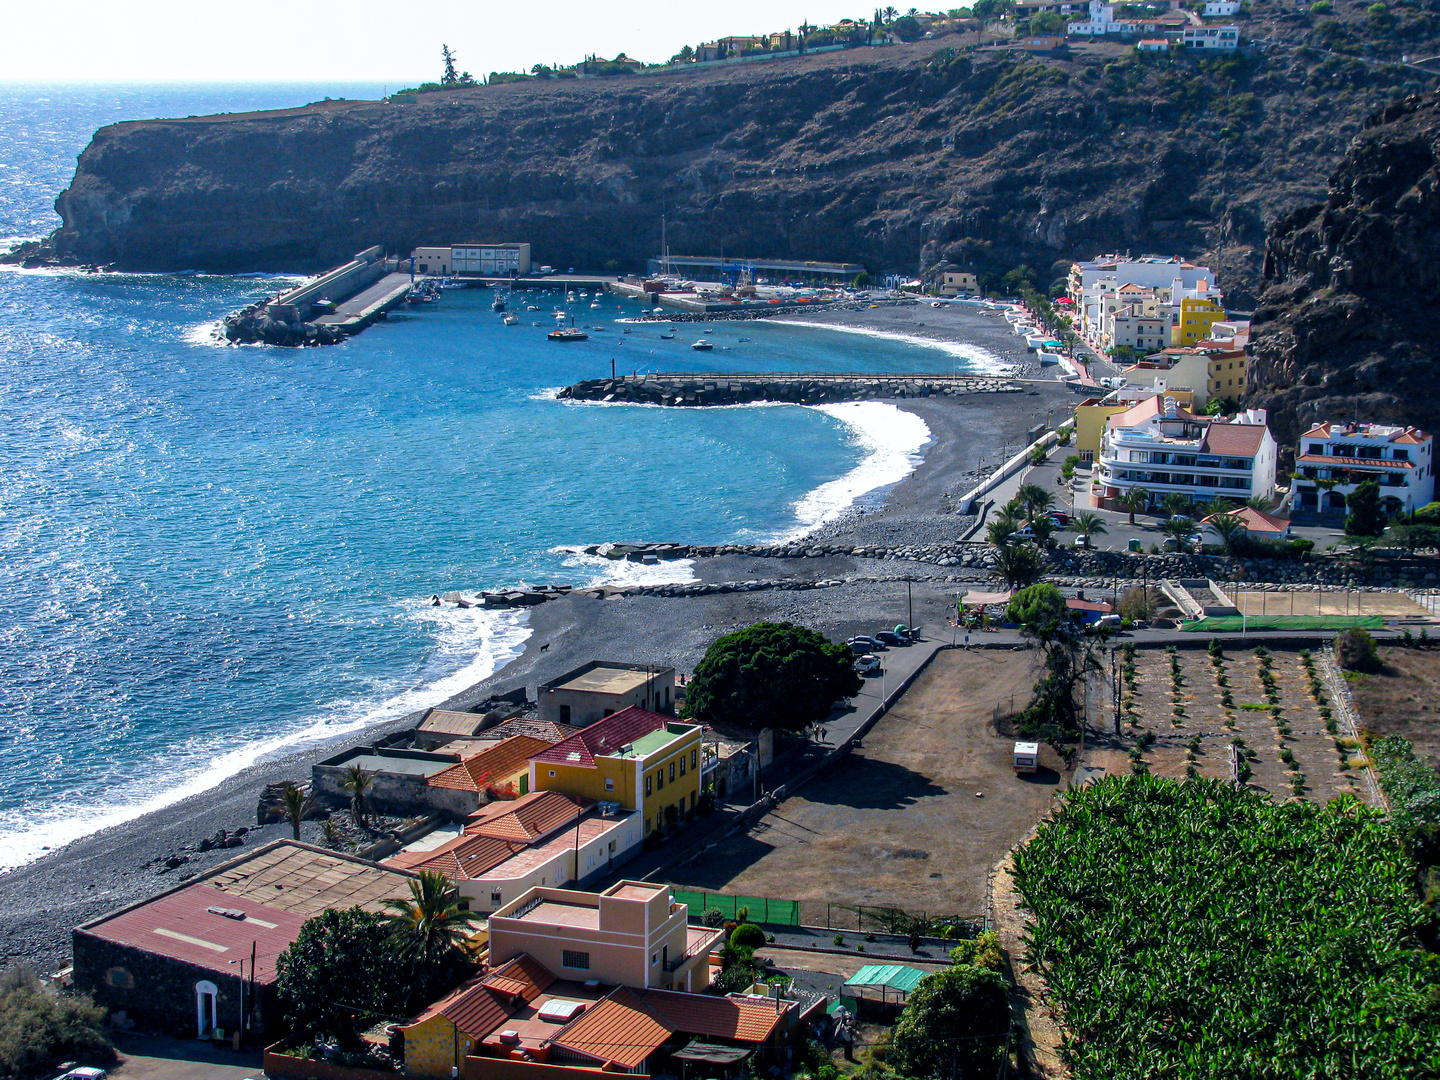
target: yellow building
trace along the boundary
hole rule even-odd
[[[1181,301],[1178,320],[1171,328],[1171,346],[1188,346],[1209,338],[1212,325],[1226,320],[1227,316],[1223,306],[1211,300],[1195,298],[1186,298]]]
[[[627,810],[640,810],[644,834],[676,828],[694,812],[700,790],[701,727],[632,706],[588,726],[535,756],[530,763],[530,790],[550,790],[603,802],[615,802]]]
[[[1089,397],[1076,406],[1073,451],[1086,463],[1092,463],[1098,454],[1108,417],[1126,411],[1139,401],[1158,394],[1175,399],[1178,404],[1187,409],[1191,408],[1194,395],[1190,389],[1182,387],[1167,389],[1162,383],[1152,387],[1138,388],[1126,387],[1100,399]]]

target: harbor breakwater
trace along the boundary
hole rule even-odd
[[[606,379],[586,380],[561,389],[557,396],[564,400],[629,403],[674,406],[710,406],[773,402],[809,405],[850,401],[963,396],[988,393],[1021,393],[1026,388],[1015,380],[990,376],[933,374],[849,376],[820,373],[788,374],[724,373],[651,373]]]

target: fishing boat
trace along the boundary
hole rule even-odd
[[[660,335],[661,339],[666,340],[673,340],[676,336],[675,332],[671,331],[669,332],[665,332]]]
[[[506,309],[506,297],[502,294],[498,294],[492,302],[492,310],[496,312],[504,312]]]
[[[502,321],[504,325],[511,326],[518,325],[520,321],[519,315],[511,314],[507,314]]]
[[[552,341],[563,342],[588,340],[588,335],[584,330],[577,328],[557,327],[546,336]]]
[[[713,350],[714,346],[712,342],[701,339],[692,343],[691,348],[698,351],[708,351]]]

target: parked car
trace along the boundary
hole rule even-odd
[[[877,632],[874,636],[886,645],[897,646],[908,644],[908,640],[891,631],[883,630]]]
[[[861,647],[863,651],[873,651],[885,648],[885,644],[876,637],[864,635],[859,635],[849,638],[847,643],[854,647]]]
[[[1047,517],[1059,527],[1063,528],[1069,525],[1072,519],[1067,513],[1057,510],[1052,510],[1047,513]]]
[[[1105,630],[1120,631],[1122,624],[1122,618],[1119,614],[1103,614],[1095,623],[1096,628]]]
[[[93,1067],[79,1067],[65,1073],[57,1080],[106,1080],[107,1074],[106,1070]]]
[[[862,675],[866,674],[877,673],[881,670],[881,662],[880,658],[872,654],[864,654],[857,658],[855,662],[855,670]]]
[[[1073,546],[1078,549],[1086,549],[1089,545],[1089,537],[1086,535],[1078,535],[1073,542]]]

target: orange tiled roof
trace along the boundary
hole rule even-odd
[[[410,1022],[402,1026],[404,1030],[412,1029],[437,1016],[443,1016],[459,1030],[473,1037],[482,1037],[508,1020],[513,1012],[486,986],[483,977],[469,981],[431,1006]]]
[[[1249,506],[1243,506],[1227,513],[1240,519],[1248,531],[1282,533],[1290,526],[1290,520],[1266,513]],[[1222,514],[1212,514],[1203,519],[1203,523],[1211,523]]]
[[[1304,454],[1297,457],[1297,463],[1323,465],[1338,465],[1350,468],[1365,469],[1376,471],[1396,469],[1413,469],[1415,464],[1407,460],[1372,458],[1360,458],[1329,455]]]
[[[532,843],[570,822],[582,812],[583,806],[577,801],[557,791],[541,791],[529,794],[513,801],[500,801],[489,803],[471,816],[471,823],[465,827],[465,834],[491,837],[502,840],[526,844]]]
[[[493,837],[464,834],[431,851],[402,852],[385,861],[385,865],[418,871],[422,870],[437,871],[454,881],[462,881],[481,876],[526,847],[524,843],[509,842]]]
[[[765,1042],[786,1017],[786,1011],[776,1009],[774,1001],[756,1000],[737,995],[725,997],[650,989],[643,992],[642,999],[662,1020],[677,1032],[708,1038],[721,1038],[756,1044]]]
[[[431,776],[426,783],[432,787],[481,792],[488,785],[506,780],[525,769],[530,759],[551,745],[542,739],[521,735],[506,739],[489,749],[473,755]]]
[[[551,1042],[556,1048],[602,1063],[630,1070],[640,1066],[675,1033],[629,989],[619,987],[556,1033]]]
[[[483,984],[500,993],[513,998],[519,997],[528,1003],[534,1000],[556,981],[556,976],[544,965],[527,953],[521,953],[483,978]]]
[[[1201,452],[1222,455],[1253,456],[1259,452],[1267,429],[1263,425],[1220,423],[1210,423],[1199,448]]]

